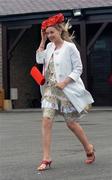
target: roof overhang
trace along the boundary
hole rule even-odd
[[[78,23],[81,21],[79,20],[85,19],[87,23],[89,23],[93,21],[111,20],[112,18],[112,7],[101,7],[99,8],[90,8],[80,9],[81,11],[81,16],[74,16],[74,12],[73,14],[74,9],[66,10],[61,10],[61,11],[64,15],[66,19],[67,18],[73,19],[73,23]],[[44,19],[57,13],[60,12],[60,11],[49,11],[47,12],[42,12],[21,14],[14,15],[0,16],[0,22],[7,24],[16,24],[14,25],[24,22],[27,24],[28,22],[28,24],[32,22],[32,24],[40,24],[43,20]]]

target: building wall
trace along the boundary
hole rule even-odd
[[[34,82],[29,73],[31,68],[35,62],[35,52],[37,47],[38,47],[40,40],[40,31],[39,27],[35,26],[34,28],[34,26],[30,29],[28,29],[16,47],[11,55],[10,66],[10,87],[12,88],[16,88],[18,92],[18,99],[13,102],[14,108],[30,108],[37,107],[40,102],[40,93],[39,86]],[[95,101],[95,105],[99,105],[102,106],[107,105],[112,105],[112,86],[110,86],[107,82],[108,75],[112,72],[112,69],[108,69],[111,67],[112,63],[112,34],[111,30],[112,28],[112,24],[109,25],[103,33],[101,37],[97,39],[97,41],[92,49],[91,54],[88,57],[88,65],[87,63],[88,69],[88,89],[91,93],[93,96]],[[19,30],[10,30],[8,36],[9,34],[9,46],[12,46],[11,45],[17,37]],[[96,33],[99,28],[95,26],[97,28],[95,33],[93,30],[93,26],[90,25],[87,30],[87,34],[89,34],[89,38],[88,36],[87,39],[88,41],[92,39],[93,35]],[[91,56],[95,58],[94,62],[91,58]],[[96,49],[98,52],[97,58],[96,55]],[[94,82],[98,83],[96,87]],[[96,72],[97,70],[98,74],[96,76]],[[104,96],[106,100],[104,102]],[[105,58],[108,54],[108,59],[107,57]],[[102,67],[101,68],[102,65],[106,65]],[[100,64],[100,60],[102,61]],[[97,79],[100,78],[101,76],[101,79]],[[102,42],[103,39],[103,44]]]
[[[3,85],[2,80],[2,25],[0,23],[0,87],[4,86]]]

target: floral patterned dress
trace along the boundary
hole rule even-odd
[[[70,113],[75,111],[76,113],[76,110],[71,103],[67,98],[61,89],[60,89],[56,87],[55,86],[56,82],[56,78],[54,66],[53,56],[52,56],[49,63],[46,74],[46,84],[44,86],[44,90],[42,100],[42,108],[49,108],[58,110],[63,113]]]

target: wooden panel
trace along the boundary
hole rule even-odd
[[[3,79],[2,74],[2,27],[0,23],[0,87],[4,86],[3,85],[2,80]]]
[[[2,53],[3,61],[3,87],[5,91],[5,99],[10,99],[10,64],[9,64],[10,62],[8,60],[7,45],[8,45],[7,42],[7,28],[4,24],[2,27],[2,41],[3,55]]]
[[[1,87],[0,90],[0,109],[2,109],[3,111],[4,105],[4,91]]]
[[[81,47],[81,57],[83,65],[83,71],[82,78],[86,87],[87,87],[87,64],[86,49],[86,26],[85,21],[81,21],[80,28],[80,35],[81,43],[80,41]]]

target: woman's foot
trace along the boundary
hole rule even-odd
[[[52,161],[50,160],[51,161],[45,160],[43,160],[37,168],[38,171],[43,171],[47,169],[51,166]]]
[[[93,145],[91,143],[90,147],[91,146],[90,150],[86,152],[87,159],[85,161],[86,164],[90,164],[94,162],[95,160],[95,150]]]

